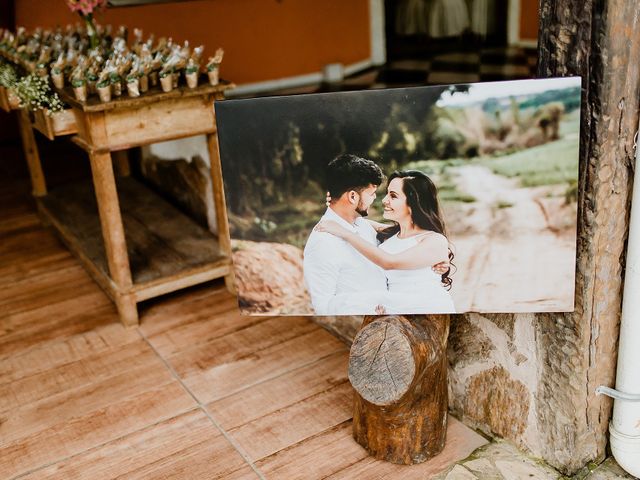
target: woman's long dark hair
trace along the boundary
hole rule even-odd
[[[446,237],[446,231],[437,196],[437,188],[428,176],[422,172],[415,170],[407,171],[394,171],[389,177],[387,185],[396,178],[400,178],[404,181],[402,188],[407,200],[407,204],[410,209],[413,223],[423,230],[436,232]],[[400,231],[400,224],[395,224],[378,232],[377,237],[381,243]],[[453,281],[449,276],[451,272],[451,267],[447,272],[441,276],[442,283],[450,289]],[[450,247],[448,253],[449,263],[453,266],[452,262],[454,255]]]

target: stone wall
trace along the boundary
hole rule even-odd
[[[534,316],[505,314],[486,316],[470,314],[457,316],[452,319],[449,341],[450,387],[450,409],[467,423],[487,433],[514,440],[519,446],[532,449],[537,444],[538,432],[536,416],[537,367],[538,362],[533,324]]]

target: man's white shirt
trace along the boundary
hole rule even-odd
[[[386,278],[381,268],[377,266],[367,259],[346,241],[326,232],[320,232],[313,230],[310,235],[305,247],[303,264],[305,281],[310,294],[315,313],[319,315],[330,315],[356,313],[345,311],[346,306],[349,302],[349,293],[364,292],[386,291]],[[372,225],[364,218],[357,218],[353,225],[343,219],[329,207],[321,219],[334,221],[353,232],[374,245],[377,245],[376,232]]]

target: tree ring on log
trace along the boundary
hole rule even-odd
[[[408,390],[414,378],[416,370],[414,356],[409,339],[400,327],[395,323],[392,318],[378,319],[364,327],[355,338],[351,349],[349,365],[349,379],[353,387],[366,401],[379,406],[389,405],[398,401]]]

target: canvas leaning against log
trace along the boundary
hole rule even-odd
[[[580,78],[564,78],[305,95],[224,101],[215,105],[239,304],[244,314],[353,315],[485,312],[573,312],[577,211],[577,188],[581,86]]]

